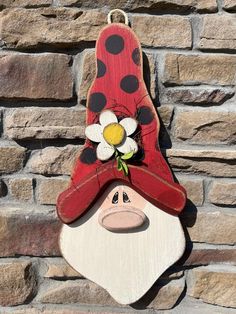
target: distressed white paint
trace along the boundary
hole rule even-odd
[[[143,211],[149,219],[149,223],[141,227],[139,231],[126,233],[117,233],[104,229],[98,222],[98,216],[101,210],[101,205],[109,190],[84,216],[72,224],[68,225],[63,225],[60,237],[60,245],[63,256],[72,267],[87,278],[105,288],[116,301],[122,304],[130,304],[141,298],[150,288],[162,273],[182,256],[185,248],[185,240],[183,231],[178,217],[170,215],[147,202]]]

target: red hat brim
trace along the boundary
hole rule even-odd
[[[118,180],[122,180],[124,183],[129,184],[149,201],[159,208],[171,214],[178,215],[185,205],[186,199],[186,194],[184,189],[178,184],[173,182],[169,182],[156,174],[149,171],[147,167],[141,166],[129,165],[129,176],[124,176],[123,172],[117,170],[117,167],[113,160],[104,164],[92,173],[91,173],[81,181],[79,185],[72,185],[59,196],[57,204],[57,209],[60,219],[65,223],[71,223],[79,217],[91,207],[101,192],[113,181]]]

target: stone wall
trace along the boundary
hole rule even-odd
[[[141,313],[148,313],[160,309],[172,309],[170,313],[233,313],[236,303],[236,251],[234,246],[236,238],[236,181],[235,151],[236,137],[235,87],[236,83],[236,0],[83,0],[0,0],[0,172],[2,176],[0,185],[0,313],[31,314],[76,314],[91,311],[95,313],[132,313],[144,309]],[[144,52],[144,67],[146,83],[162,120],[161,147],[178,180],[186,187],[189,201],[181,218],[186,233],[187,247],[184,257],[167,271],[141,301],[131,307],[121,307],[102,289],[73,271],[61,257],[57,242],[60,226],[55,210],[56,197],[68,184],[72,167],[84,142],[85,102],[88,89],[94,74],[94,46],[99,31],[106,23],[106,14],[114,7],[124,9],[129,15],[132,27],[140,39]]]

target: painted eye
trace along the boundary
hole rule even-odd
[[[123,192],[123,202],[126,203],[130,203],[130,200],[126,192]]]
[[[112,199],[112,203],[115,204],[119,203],[118,202],[118,195],[119,197],[118,192],[116,192],[113,197]]]

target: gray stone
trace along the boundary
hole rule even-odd
[[[48,147],[43,149],[39,151],[34,152],[31,157],[27,164],[27,168],[29,172],[33,172],[34,173],[55,175],[62,174],[70,175],[76,160],[81,150],[82,146],[68,145],[64,147]]]
[[[213,55],[209,54],[193,55],[167,53],[165,60],[164,76],[162,80],[164,84],[168,86],[179,85],[198,85],[202,84],[217,85],[232,85],[236,84],[236,78],[235,74],[236,70],[236,56],[232,55]]]
[[[175,138],[182,141],[187,141],[192,143],[211,144],[236,144],[236,132],[235,128],[236,122],[236,113],[229,111],[224,111],[200,110],[196,111],[190,110],[188,111],[180,111],[175,114],[174,125],[172,132]]]
[[[234,90],[228,90],[216,88],[212,89],[201,89],[203,88],[195,89],[194,89],[190,87],[188,88],[175,89],[173,88],[167,90],[166,95],[167,101],[171,103],[173,102],[182,104],[193,105],[220,105],[230,98],[235,94]]]
[[[201,30],[199,44],[198,42],[198,47],[203,50],[209,49],[214,50],[236,50],[236,21],[235,16],[221,15],[208,15],[203,18]]]
[[[189,19],[184,17],[178,16],[134,16],[132,19],[132,27],[134,31],[137,35],[141,43],[146,46],[155,47],[163,47],[186,48],[190,48],[192,44],[192,38],[191,27]],[[148,32],[144,32],[144,29],[148,29]],[[181,29],[181,32],[178,30]]]
[[[0,98],[5,98],[34,99],[65,100],[73,98],[73,81],[70,63],[71,59],[69,56],[62,54],[54,54],[50,53],[29,55],[25,54],[2,53],[0,56],[0,79],[1,83],[0,88]],[[23,20],[21,25],[24,25]],[[27,18],[27,12],[25,16]]]
[[[194,148],[190,150],[188,149],[177,149],[174,148],[166,150],[166,154],[168,158],[170,164],[176,171],[180,171],[190,173],[209,175],[215,177],[236,177],[236,154],[234,150],[226,149],[223,150],[219,149],[210,149],[212,150],[204,149],[200,149]]]

